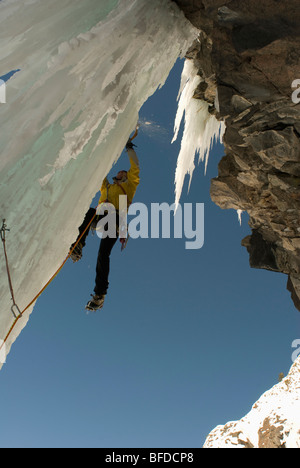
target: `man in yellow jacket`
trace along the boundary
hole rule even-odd
[[[114,235],[109,234],[102,237],[98,254],[96,270],[96,276],[94,292],[92,296],[92,300],[87,303],[86,310],[95,311],[103,307],[109,284],[110,256],[112,250],[119,236],[119,197],[123,195],[127,195],[127,206],[131,204],[140,181],[140,174],[139,163],[137,155],[133,148],[132,139],[127,142],[126,149],[130,163],[130,167],[129,171],[120,171],[113,179],[113,184],[110,184],[106,177],[102,184],[99,205],[103,203],[109,203],[114,206],[116,213],[116,222]],[[82,257],[82,250],[85,245],[86,238],[89,232],[92,220],[95,219],[96,211],[94,208],[90,208],[86,215],[83,223],[79,229],[79,235],[76,242],[71,247],[71,257],[75,263]],[[96,221],[103,219],[105,215],[101,215]],[[74,247],[80,238],[78,245]]]

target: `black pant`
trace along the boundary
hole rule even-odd
[[[99,296],[107,294],[109,283],[108,279],[110,270],[110,255],[113,248],[117,240],[118,236],[118,232],[119,218],[117,213],[116,226],[116,230],[115,237],[106,237],[101,239],[98,255],[97,261],[95,286],[94,291]],[[95,208],[90,208],[86,215],[82,225],[79,228],[79,238],[86,228],[90,223],[96,212]],[[85,246],[86,239],[90,230],[90,226],[86,231],[81,239],[80,243]],[[100,219],[104,217],[104,215],[99,218]]]

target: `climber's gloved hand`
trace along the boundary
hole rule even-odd
[[[126,146],[126,150],[131,149],[132,149],[137,146],[133,144],[131,139],[130,138],[127,142]]]

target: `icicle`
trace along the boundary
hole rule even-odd
[[[202,79],[197,75],[197,71],[192,60],[186,60],[182,75],[180,89],[178,98],[179,102],[174,127],[174,136],[172,143],[177,139],[181,123],[185,114],[184,125],[184,130],[181,145],[181,149],[178,158],[175,180],[175,204],[178,205],[182,191],[185,175],[189,174],[190,178],[189,185],[190,186],[195,165],[194,161],[197,154],[199,154],[199,162],[205,161],[205,173],[206,173],[209,155],[214,141],[222,140],[225,129],[224,123],[217,120],[214,116],[209,113],[209,105],[205,101],[193,98],[194,93]]]
[[[239,209],[240,210],[237,210],[238,217],[240,226],[242,225],[242,216],[243,210]]]

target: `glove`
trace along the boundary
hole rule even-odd
[[[133,144],[131,139],[129,139],[126,145],[126,150],[128,149],[132,149],[137,146]]]

